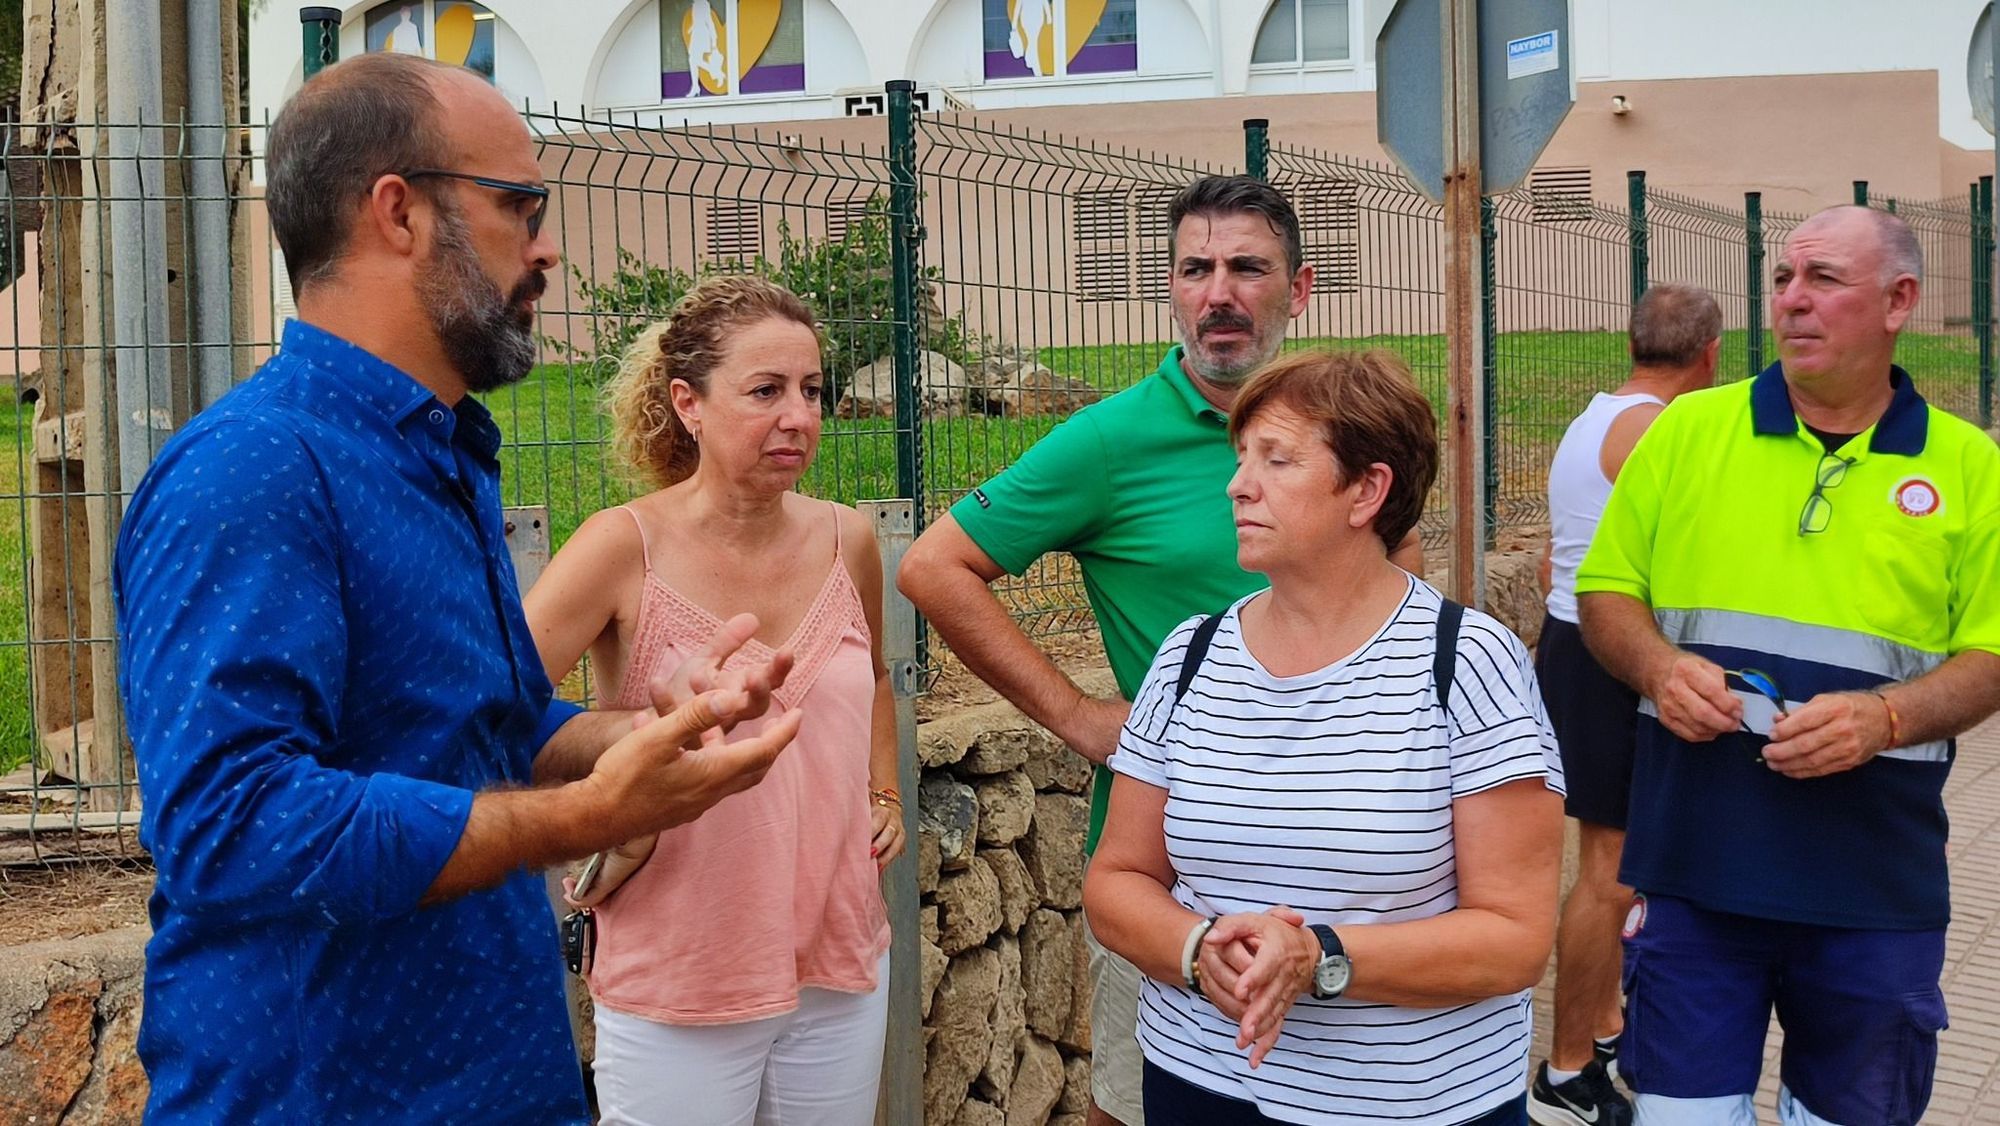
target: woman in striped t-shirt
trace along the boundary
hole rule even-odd
[[[1211,621],[1189,620],[1167,640],[1137,697],[1111,766],[1117,772],[1108,824],[1085,883],[1086,912],[1100,941],[1147,972],[1138,1033],[1146,1060],[1143,1092],[1148,1125],[1523,1123],[1531,995],[1553,943],[1561,838],[1561,768],[1524,645],[1490,616],[1458,609],[1387,560],[1387,549],[1415,525],[1437,466],[1432,409],[1393,355],[1302,353],[1267,367],[1242,390],[1230,423],[1240,467],[1231,485],[1242,565],[1272,582]]]

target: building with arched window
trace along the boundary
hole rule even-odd
[[[886,80],[914,79],[922,109],[960,110],[1127,145],[1237,164],[1242,156],[1241,119],[1265,116],[1285,142],[1381,159],[1375,139],[1375,41],[1394,0],[485,0],[365,0],[343,7],[342,56],[369,50],[413,51],[466,64],[522,105],[636,125],[782,124],[786,130],[845,135],[823,121],[881,113]],[[1572,0],[1569,27],[1579,102],[1543,158],[1550,168],[1586,169],[1592,195],[1622,199],[1624,169],[1645,167],[1656,185],[1731,202],[1758,188],[1774,208],[1842,200],[1856,178],[1908,199],[1954,195],[1991,166],[1990,139],[1973,118],[1964,80],[1969,33],[1985,0],[1929,0],[1887,12],[1877,0],[1684,0]],[[274,111],[302,80],[296,7],[270,3],[252,19],[251,111]]]

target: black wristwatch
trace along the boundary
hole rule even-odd
[[[1352,967],[1340,940],[1331,927],[1315,923],[1308,928],[1318,939],[1323,953],[1314,971],[1311,992],[1314,999],[1327,1000],[1339,997],[1349,985]]]

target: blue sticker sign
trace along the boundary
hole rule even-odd
[[[1558,66],[1557,30],[1549,30],[1539,34],[1508,40],[1506,44],[1507,77],[1510,81],[1527,76],[1555,70]]]

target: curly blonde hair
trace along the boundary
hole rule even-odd
[[[672,306],[666,319],[646,328],[626,349],[617,372],[604,389],[614,449],[623,462],[656,486],[673,485],[690,477],[699,462],[699,447],[673,407],[671,388],[674,379],[685,381],[697,395],[704,397],[730,331],[773,316],[799,323],[818,335],[818,324],[810,306],[788,289],[756,275],[713,276],[698,283]]]

